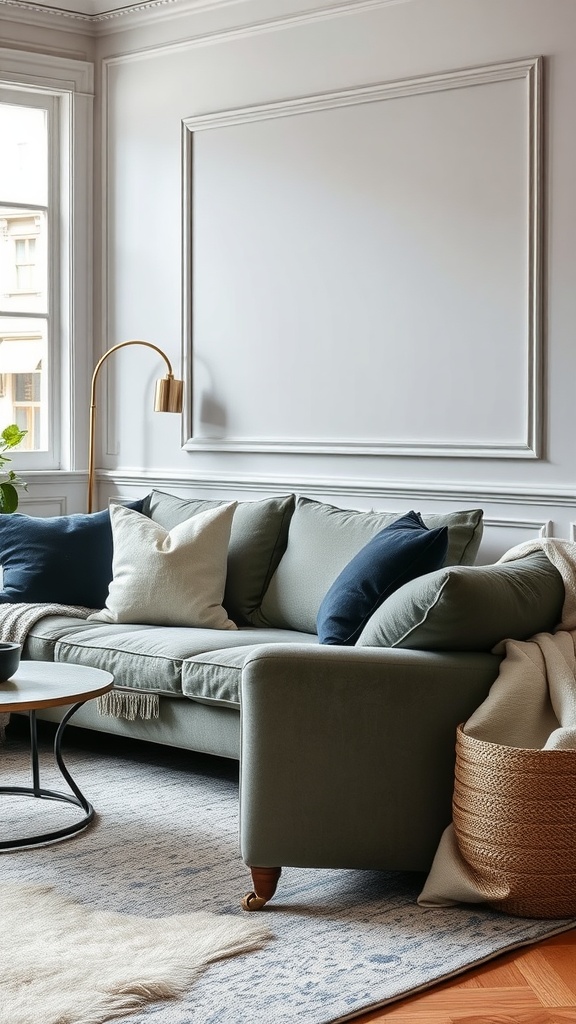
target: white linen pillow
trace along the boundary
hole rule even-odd
[[[230,630],[238,628],[228,617],[222,605],[226,577],[228,546],[233,516],[237,503],[231,502],[198,514],[168,531],[144,515],[119,504],[110,507],[113,542],[112,578],[105,608],[90,615],[89,620],[107,622],[199,627]]]

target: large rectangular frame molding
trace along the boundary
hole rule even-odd
[[[182,275],[183,312],[182,367],[187,384],[183,422],[183,448],[189,451],[420,456],[537,459],[543,456],[543,86],[543,57],[539,56],[441,73],[249,107],[214,112],[182,119]],[[197,132],[318,111],[502,82],[522,79],[525,84],[526,174],[528,197],[526,216],[527,257],[526,360],[528,369],[525,399],[523,437],[517,440],[488,441],[480,439],[460,444],[433,440],[410,441],[378,439],[322,438],[277,438],[271,441],[258,437],[198,437],[193,434],[193,372],[194,350],[193,325],[193,214],[194,192],[193,171],[194,139]]]

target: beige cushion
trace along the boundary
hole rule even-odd
[[[325,595],[342,570],[360,550],[383,528],[401,517],[402,512],[370,512],[342,509],[299,496],[290,524],[287,548],[271,580],[259,610],[249,618],[256,625],[271,626],[315,633],[318,610]],[[482,535],[482,509],[442,514],[421,514],[425,525],[431,529],[446,526],[448,530],[448,548],[445,564],[473,563]]]
[[[113,505],[110,510],[113,539],[113,575],[105,608],[89,617],[93,621],[205,627],[216,629],[237,629],[236,625],[229,619],[222,605],[224,591],[229,537],[236,503],[232,502],[201,513],[168,531],[145,516],[122,505]]]

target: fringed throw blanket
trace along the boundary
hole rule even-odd
[[[128,688],[117,687],[97,699],[98,712],[102,715],[125,719],[130,721],[141,720],[148,720],[159,717],[159,694],[137,690],[132,690]]]
[[[55,615],[86,619],[95,610],[86,607],[51,603],[12,603],[0,605],[0,642],[12,642],[24,644],[31,628],[44,617]],[[159,695],[127,687],[115,686],[114,690],[97,699],[97,707],[100,714],[130,720],[159,718]],[[9,714],[0,714],[0,742],[3,737],[4,730],[9,720]]]

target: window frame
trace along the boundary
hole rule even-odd
[[[25,89],[18,90],[0,85],[0,103],[45,111],[47,119],[47,159],[48,187],[45,202],[20,202],[13,196],[0,197],[0,217],[7,207],[20,211],[11,219],[23,221],[22,233],[12,230],[15,275],[11,297],[17,299],[34,293],[35,289],[19,287],[18,276],[18,247],[23,244],[27,253],[31,238],[23,223],[45,215],[48,244],[46,256],[46,302],[41,310],[27,311],[23,309],[0,309],[0,314],[17,322],[34,321],[44,324],[48,345],[47,367],[43,369],[42,400],[44,404],[43,415],[48,415],[42,433],[48,442],[47,449],[29,450],[27,437],[19,449],[19,457],[35,468],[58,468],[60,461],[60,419],[61,393],[65,383],[61,380],[58,325],[61,321],[58,288],[60,273],[53,273],[52,268],[60,265],[61,183],[59,161],[59,131],[60,111],[57,97],[44,91]],[[66,274],[66,268],[60,266],[60,272]],[[12,417],[18,424],[18,416]],[[4,214],[10,220],[9,213]],[[0,428],[8,424],[2,423]]]
[[[84,470],[88,443],[86,410],[88,401],[92,343],[92,129],[94,89],[94,68],[91,62],[0,48],[0,102],[11,102],[10,93],[22,103],[51,108],[49,139],[50,183],[48,202],[48,309],[49,353],[47,383],[49,398],[49,428],[50,447],[48,451],[15,451],[13,458],[18,471]]]

